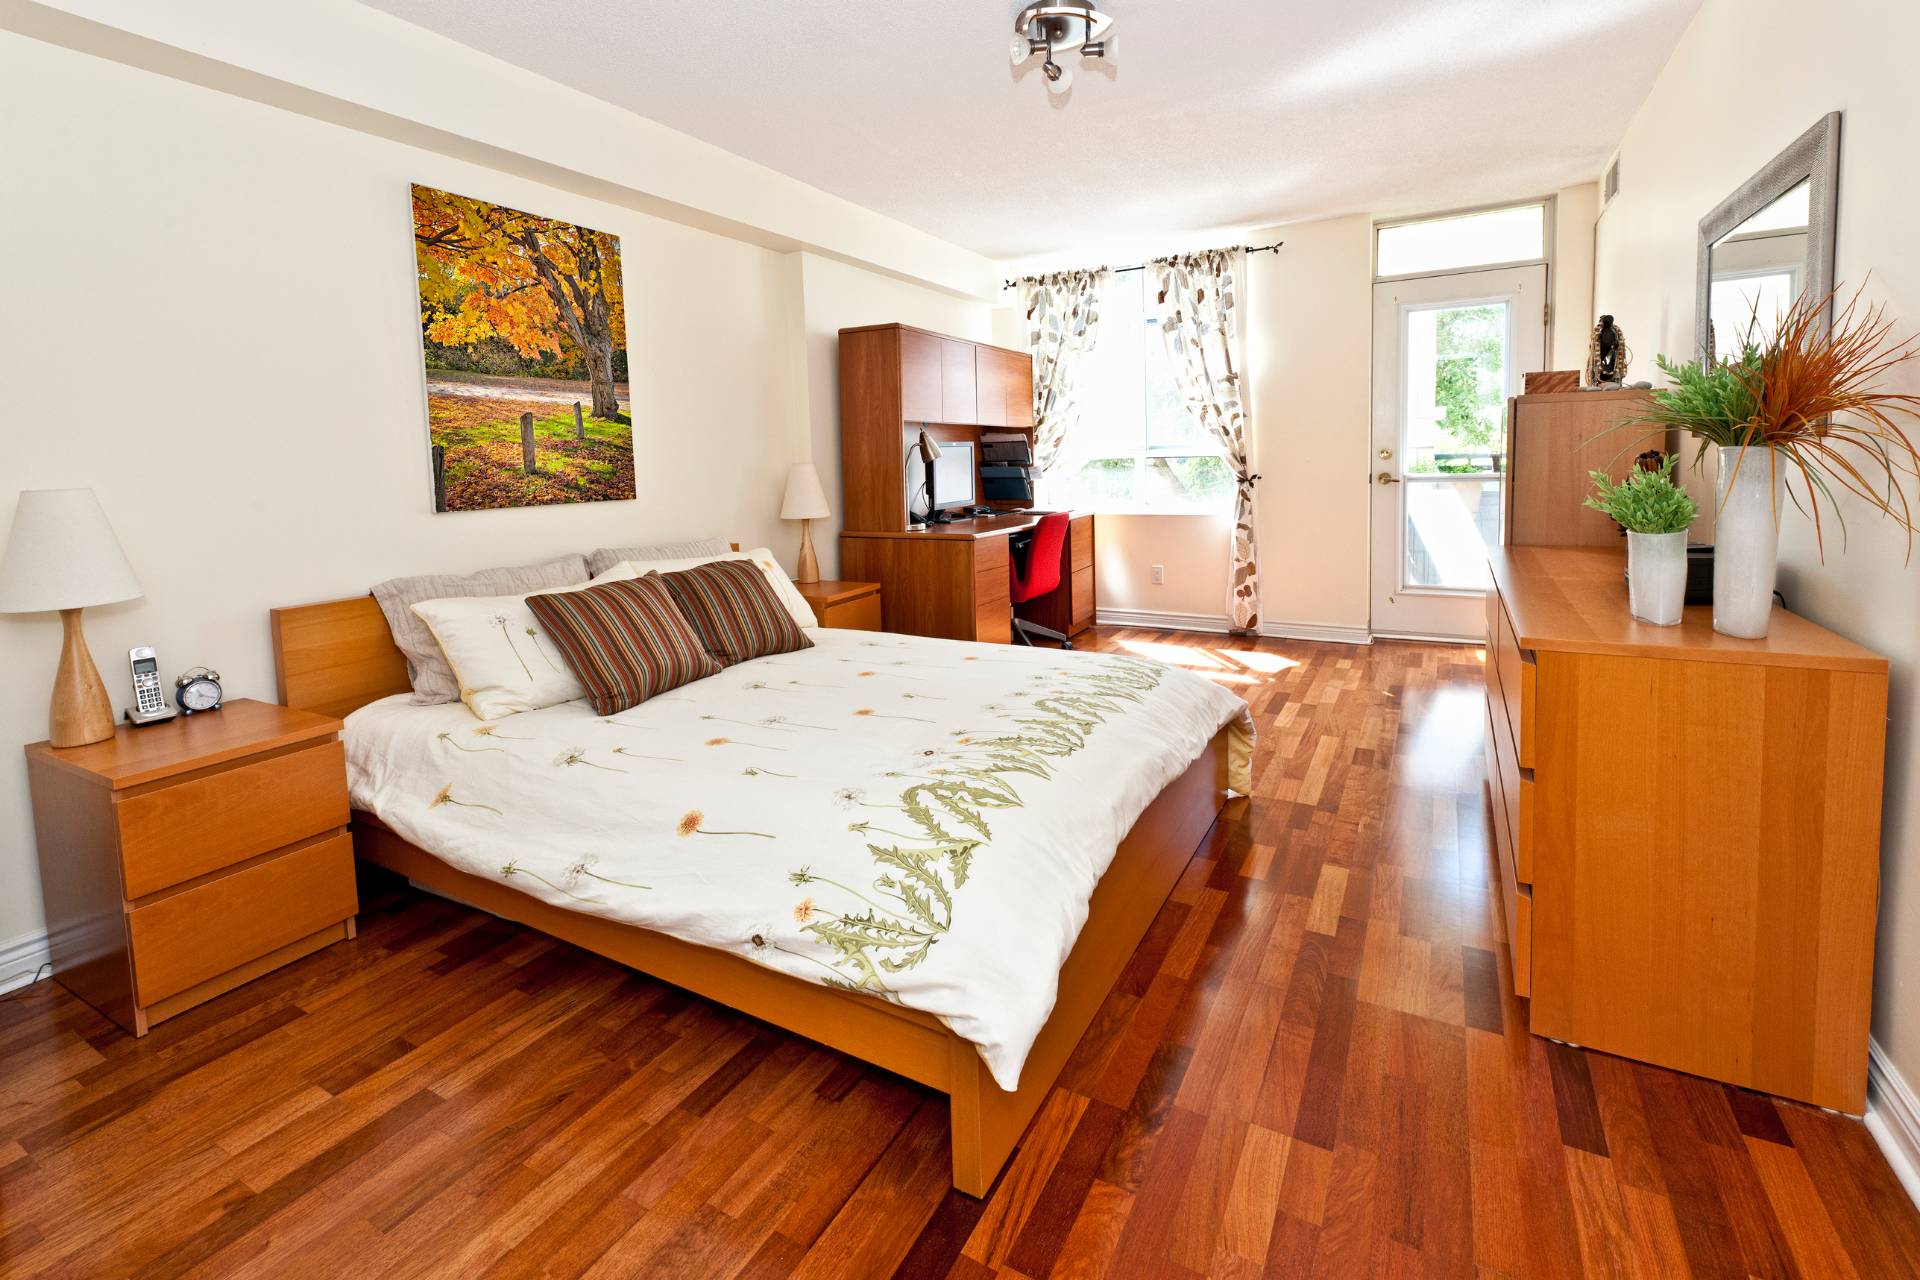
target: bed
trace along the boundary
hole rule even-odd
[[[280,702],[345,717],[356,855],[435,891],[525,924],[950,1095],[954,1186],[984,1195],[1233,787],[1244,791],[1252,727],[1243,702],[1192,674],[1122,655],[1075,654],[852,631],[810,631],[814,648],[752,660],[608,718],[577,701],[482,723],[460,705],[410,706],[406,666],[371,596],[273,611]]]

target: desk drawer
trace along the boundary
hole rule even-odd
[[[978,539],[973,547],[974,597],[977,604],[993,600],[1008,601],[1010,596],[1009,540],[1003,537]]]
[[[128,920],[137,1004],[150,1005],[355,915],[357,907],[351,836],[345,832],[297,847],[283,855],[129,911]]]
[[[1071,582],[1071,620],[1070,633],[1077,634],[1093,624],[1096,613],[1094,570],[1090,568],[1074,570]]]
[[[115,806],[126,898],[135,899],[348,823],[349,809],[342,744],[336,740],[128,797]]]
[[[1517,879],[1515,853],[1508,815],[1510,811],[1498,769],[1489,769],[1489,781],[1495,862],[1506,928],[1514,994],[1524,997],[1531,995],[1531,889]],[[1490,702],[1486,708],[1484,728],[1489,759],[1497,752],[1496,725],[1501,709]]]
[[[1094,565],[1094,516],[1073,517],[1069,525],[1070,571],[1076,574],[1083,570],[1091,570]]]

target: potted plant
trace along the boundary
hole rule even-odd
[[[1920,474],[1920,454],[1894,419],[1920,413],[1920,397],[1876,390],[1887,374],[1920,354],[1920,344],[1895,340],[1883,307],[1861,307],[1858,291],[1826,330],[1820,323],[1834,297],[1798,297],[1770,335],[1760,335],[1757,314],[1738,355],[1724,362],[1657,363],[1672,385],[1653,394],[1653,411],[1633,422],[1684,431],[1698,442],[1696,465],[1709,447],[1718,448],[1713,618],[1716,631],[1754,639],[1767,634],[1775,582],[1782,496],[1813,518],[1820,555],[1824,559],[1824,512],[1840,515],[1835,491],[1849,493],[1898,523],[1907,536],[1909,560],[1916,521],[1905,483]]]
[[[1681,621],[1687,572],[1686,530],[1699,513],[1693,499],[1672,479],[1677,457],[1668,454],[1654,470],[1636,466],[1622,482],[1616,483],[1602,469],[1589,472],[1595,490],[1585,504],[1607,515],[1625,528],[1628,542],[1628,572],[1630,611],[1636,619],[1665,627]]]

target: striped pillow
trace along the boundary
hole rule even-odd
[[[547,631],[600,715],[613,715],[673,688],[718,673],[721,669],[676,607],[672,595],[657,573],[643,577],[609,582],[575,591],[531,595],[525,602]]]
[[[789,652],[813,646],[775,593],[762,570],[749,560],[717,560],[691,568],[660,574],[675,602],[709,651],[724,667],[758,657]]]

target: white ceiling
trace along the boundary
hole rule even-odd
[[[1700,0],[1107,0],[1118,40],[1110,65],[1070,63],[1077,81],[1063,101],[1047,95],[1034,61],[1014,71],[1006,51],[1018,0],[627,0],[370,0],[366,3],[999,260],[1082,254],[1341,213],[1406,214],[1535,195],[1595,177]]]

